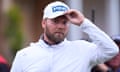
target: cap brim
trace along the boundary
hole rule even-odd
[[[55,18],[60,16],[65,15],[65,12],[56,12],[56,13],[47,17],[48,18]]]

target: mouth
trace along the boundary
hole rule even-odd
[[[64,33],[62,32],[55,32],[55,34],[60,34],[64,35]]]
[[[64,33],[62,32],[55,32],[55,35],[58,37],[64,37]]]

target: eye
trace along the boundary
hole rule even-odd
[[[65,20],[61,23],[63,23],[65,25],[69,22]]]
[[[52,19],[52,21],[54,24],[58,24],[59,22],[59,20],[55,18],[56,19]]]

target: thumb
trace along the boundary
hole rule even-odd
[[[67,14],[65,16],[67,17],[70,22],[71,20],[71,16]]]

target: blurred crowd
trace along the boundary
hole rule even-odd
[[[10,66],[6,60],[1,54],[0,57],[0,72],[9,72],[10,70]]]

